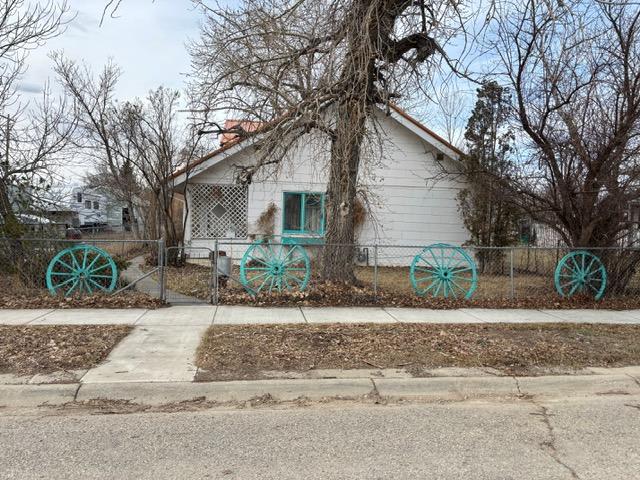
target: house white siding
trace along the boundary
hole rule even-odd
[[[383,147],[385,154],[382,160],[371,161],[365,158],[361,166],[360,186],[366,190],[373,221],[367,220],[360,230],[357,240],[360,245],[379,244],[413,246],[424,246],[438,242],[460,245],[469,239],[458,208],[457,196],[464,183],[458,175],[444,174],[443,166],[449,171],[456,171],[455,160],[444,157],[430,144],[395,119],[379,114],[380,130],[387,132]],[[302,144],[280,168],[278,173],[266,170],[257,174],[248,188],[247,216],[249,237],[257,232],[255,222],[272,201],[278,208],[275,223],[275,235],[282,235],[283,192],[325,192],[328,175],[328,145],[317,145],[310,141]],[[234,165],[253,164],[253,150],[248,146],[189,178],[189,184],[233,184],[235,176]],[[185,244],[195,247],[213,247],[213,240],[192,237],[192,214],[187,217]],[[191,209],[194,205],[189,185],[186,194]],[[237,257],[244,248],[234,247],[233,257]],[[237,238],[234,243],[251,242],[250,238]]]

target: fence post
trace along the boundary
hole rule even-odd
[[[218,305],[219,285],[218,259],[218,253],[219,248],[217,239],[214,240],[213,263],[213,283],[212,302],[214,305]]]
[[[163,239],[158,239],[158,257],[159,279],[159,286],[160,290],[159,294],[162,301],[166,300],[165,276],[164,259],[165,254],[164,241]]]
[[[374,276],[373,280],[374,284],[374,297],[377,298],[377,294],[378,274],[378,246],[376,243],[374,246]]]
[[[515,299],[515,291],[514,270],[514,249],[512,246],[510,249],[510,275],[511,299]]]

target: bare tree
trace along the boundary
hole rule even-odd
[[[184,221],[176,202],[182,202],[182,208],[188,208],[185,197],[178,199],[178,195],[174,187],[173,174],[179,167],[186,168],[195,159],[203,154],[201,143],[204,137],[197,135],[192,126],[178,121],[177,117],[180,95],[178,91],[160,87],[149,93],[144,102],[138,101],[125,103],[120,110],[118,126],[120,138],[125,139],[132,149],[132,162],[141,181],[152,194],[154,199],[153,208],[155,231],[152,232],[153,238],[163,238],[168,247],[176,247],[182,243],[184,231]],[[172,249],[168,261],[174,264],[178,257],[176,249]]]
[[[464,147],[464,135],[468,116],[471,109],[468,103],[468,94],[458,85],[452,82],[443,82],[430,96],[432,102],[428,111],[429,115],[429,125],[432,125],[439,130],[447,141],[459,148]]]
[[[631,227],[627,214],[630,205],[640,199],[640,6],[629,3],[605,3],[594,0],[572,0],[558,5],[538,0],[527,0],[508,5],[499,18],[493,46],[515,98],[514,114],[523,134],[519,137],[520,159],[515,172],[502,180],[501,185],[514,201],[534,218],[554,228],[571,247],[605,247],[617,245]]]
[[[513,198],[535,217],[555,228],[570,246],[612,246],[627,228],[626,215],[629,203],[639,198],[640,165],[638,161],[640,124],[640,10],[637,6],[604,4],[590,0],[576,0],[551,9],[549,2],[528,1],[512,5],[498,25],[496,48],[515,97],[515,114],[524,134],[518,174],[508,178],[507,186],[514,194]]]
[[[90,178],[94,186],[105,188],[120,201],[126,203],[132,227],[136,237],[141,237],[136,213],[139,209],[140,187],[135,171],[132,158],[134,151],[128,138],[120,136],[121,132],[118,127],[121,108],[115,103],[115,89],[121,73],[119,68],[112,62],[107,63],[96,78],[87,65],[71,61],[59,53],[54,53],[52,57],[59,80],[70,99],[74,102],[77,112],[78,132],[76,145],[92,160],[94,173]]]
[[[48,40],[62,33],[67,22],[71,20],[66,2],[26,3],[21,0],[8,0],[0,4],[0,115],[6,127],[2,129],[3,147],[0,151],[0,215],[6,235],[17,236],[22,234],[20,222],[15,214],[16,202],[29,203],[50,184],[51,167],[66,144],[73,127],[67,120],[67,106],[53,99],[47,87],[43,86],[43,100],[31,108],[21,103],[17,91],[17,82],[26,69],[26,59],[29,51],[42,45]]]
[[[224,111],[247,120],[265,122],[264,127],[254,134],[259,156],[258,162],[239,171],[238,180],[247,183],[260,168],[279,163],[296,144],[301,136],[310,133],[324,139],[329,149],[329,175],[327,191],[326,246],[324,250],[322,272],[326,280],[353,281],[354,208],[363,150],[376,133],[373,114],[375,105],[388,106],[392,100],[416,94],[441,61],[449,62],[442,48],[462,30],[471,16],[459,2],[444,0],[434,2],[401,0],[333,0],[325,2],[302,0],[284,2],[273,0],[248,0],[236,9],[210,7],[200,1],[205,17],[200,40],[191,46],[195,90],[206,111]]]

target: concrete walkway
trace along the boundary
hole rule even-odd
[[[333,322],[342,323],[451,323],[458,324],[481,323],[552,323],[556,322],[618,324],[640,324],[640,310],[583,310],[471,309],[437,310],[410,308],[348,307],[284,307],[280,308],[236,306],[189,305],[168,307],[155,310],[137,309],[36,309],[32,310],[0,309],[0,325],[52,325],[91,324],[121,324],[150,326],[191,327],[225,324],[261,324],[306,323],[312,324]]]
[[[112,350],[105,362],[90,370],[81,378],[81,383],[157,382],[189,382],[193,380],[197,371],[194,361],[195,353],[206,326],[190,326],[186,328],[179,328],[163,326],[138,326]]]
[[[154,297],[159,297],[160,293],[160,285],[158,281],[153,278],[153,275],[143,278],[145,274],[142,267],[144,264],[144,256],[139,256],[132,259],[130,266],[122,272],[123,278],[130,283],[137,282],[132,289],[145,293]],[[198,305],[207,303],[202,300],[179,293],[169,289],[165,289],[165,298],[171,303],[189,304]]]

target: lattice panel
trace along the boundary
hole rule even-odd
[[[248,208],[248,190],[246,186],[230,185],[198,184],[193,184],[189,187],[191,192],[192,232],[192,238],[246,238],[248,226],[247,214]]]

